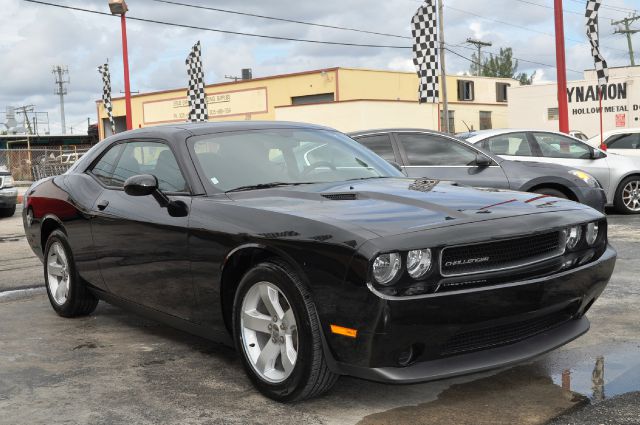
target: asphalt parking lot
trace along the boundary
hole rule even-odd
[[[342,377],[330,394],[321,398],[292,405],[282,405],[262,397],[246,378],[237,355],[231,349],[175,330],[102,303],[91,317],[76,319],[61,319],[51,309],[43,289],[42,266],[29,249],[24,238],[19,210],[13,218],[0,220],[0,423],[13,424],[107,424],[111,423],[252,424],[546,424],[640,424],[640,261],[640,216],[610,215],[609,237],[619,254],[617,266],[609,287],[590,311],[591,329],[589,333],[564,347],[527,364],[487,373],[417,385],[391,386]]]

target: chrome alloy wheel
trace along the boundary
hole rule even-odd
[[[56,304],[63,305],[66,301],[68,296],[70,284],[70,271],[68,259],[61,243],[56,241],[50,246],[47,258],[47,283],[50,292]]]
[[[298,351],[298,333],[296,321],[291,305],[283,293],[274,285],[268,282],[262,281],[253,285],[246,294],[242,302],[241,319],[240,323],[242,343],[245,352],[254,371],[264,380],[271,383],[280,383],[287,379],[295,367]]]
[[[640,211],[640,180],[632,180],[625,185],[622,191],[622,198],[623,202],[628,209],[632,211],[636,212]]]

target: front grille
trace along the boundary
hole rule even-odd
[[[562,236],[561,232],[553,232],[538,235],[499,241],[443,248],[441,259],[441,274],[447,277],[489,272],[513,268],[546,260],[562,254],[563,249]]]
[[[443,356],[485,349],[513,343],[520,341],[556,327],[566,322],[572,318],[574,309],[565,309],[560,311],[535,318],[493,327],[485,328],[469,331],[459,332],[447,341],[441,352]]]

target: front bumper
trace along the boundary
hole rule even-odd
[[[391,383],[413,383],[446,378],[513,364],[538,356],[563,345],[585,333],[589,328],[589,321],[583,316],[605,288],[613,271],[616,258],[616,251],[610,245],[599,259],[583,266],[541,278],[483,288],[405,298],[378,298],[377,315],[370,319],[376,323],[374,332],[364,332],[350,342],[333,335],[328,336],[335,357],[332,363],[336,372],[376,381]]]
[[[14,207],[17,203],[17,197],[18,193],[17,189],[13,188],[7,188],[3,189],[0,189],[0,208],[10,208]]]

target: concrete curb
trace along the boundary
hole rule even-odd
[[[0,303],[25,299],[37,295],[46,293],[46,289],[43,285],[38,287],[33,287],[6,291],[0,292]]]

